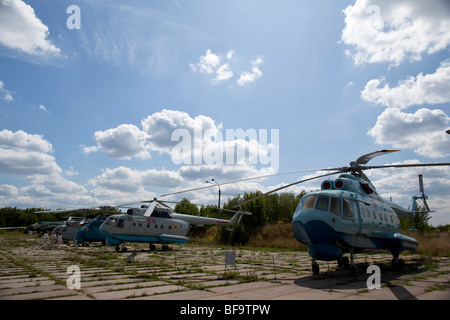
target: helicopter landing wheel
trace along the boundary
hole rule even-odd
[[[341,257],[338,261],[338,267],[343,268],[346,270],[350,269],[349,268],[350,262],[348,257]]]
[[[116,246],[115,249],[116,252],[119,252],[120,251],[120,247],[118,246]]]
[[[155,251],[156,247],[154,244],[150,244],[149,246],[149,250],[151,251]]]
[[[170,248],[166,245],[163,245],[162,247],[162,251],[168,251],[169,249]]]
[[[122,252],[127,252],[127,247],[123,247],[122,250]]]
[[[352,263],[351,265],[350,263],[350,271],[351,275],[355,277],[358,276],[358,269],[356,265],[357,264]]]
[[[314,275],[318,275],[320,272],[320,268],[318,264],[314,259],[311,264],[312,266],[312,271]]]
[[[392,265],[394,268],[398,268],[401,269],[405,267],[405,261],[402,259],[394,258],[392,261]]]

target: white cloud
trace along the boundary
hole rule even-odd
[[[435,73],[424,75],[421,73],[416,77],[410,77],[406,80],[400,81],[397,87],[390,88],[388,84],[380,87],[384,83],[384,78],[370,80],[365,87],[361,94],[362,99],[389,107],[395,107],[403,109],[412,105],[427,104],[436,104],[450,102],[450,59],[442,62],[440,66]]]
[[[213,53],[208,49],[205,55],[201,56],[198,63],[194,64],[191,63],[190,66],[191,70],[195,72],[199,72],[208,75],[213,74],[217,75],[210,80],[214,84],[227,80],[233,77],[233,73],[229,64],[227,63],[221,64],[221,57]],[[229,49],[226,56],[228,60],[232,58],[234,51]]]
[[[81,145],[79,146],[83,151],[83,153],[87,154],[91,153],[96,152],[100,149],[96,146],[89,146]]]
[[[4,88],[4,82],[0,80],[0,94],[4,96],[2,98],[0,95],[0,100],[3,100],[9,102],[14,101],[14,100],[12,96],[10,91]]]
[[[50,113],[48,112],[50,112],[44,105],[40,104],[39,106],[40,107],[38,108],[44,112]]]
[[[35,151],[44,153],[48,153],[54,151],[51,143],[44,139],[42,135],[29,134],[21,130],[15,132],[5,129],[0,132],[0,147],[18,149],[22,150]]]
[[[424,54],[432,54],[446,48],[450,43],[450,3],[446,0],[432,0],[424,1],[406,0],[377,2],[370,0],[357,0],[354,5],[350,5],[343,11],[345,15],[345,26],[342,33],[341,42],[354,47],[354,51],[346,51],[347,55],[353,57],[356,64],[375,63],[388,63],[395,67],[405,60],[414,61],[421,60]]]
[[[53,149],[52,144],[43,138],[41,135],[29,134],[21,130],[14,132],[7,130],[2,130],[0,133],[0,174],[5,175],[25,175],[25,179],[31,184],[17,188],[16,186],[0,185],[0,205],[7,206],[33,207],[46,206],[66,206],[70,204],[81,206],[81,203],[91,205],[96,203],[94,199],[87,194],[87,189],[80,185],[72,181],[65,179],[62,175],[62,170],[57,163],[55,158],[49,154]],[[76,173],[71,167],[65,174],[70,176]]]
[[[61,172],[61,168],[57,165],[54,157],[41,152],[32,151],[16,150],[0,148],[0,172],[11,174],[24,174],[28,175],[39,174],[50,174],[54,172]]]
[[[192,144],[195,146],[201,146],[203,138],[202,133],[208,130],[217,130],[221,128],[221,124],[216,124],[212,118],[203,115],[199,115],[193,118],[183,111],[171,110],[164,109],[149,116],[141,121],[141,124],[144,131],[150,135],[148,140],[152,150],[171,154],[173,147],[179,143],[179,141],[172,141],[172,135],[176,129],[186,129],[192,139]]]
[[[230,68],[230,65],[227,63],[219,67],[216,72],[217,76],[213,79],[213,82],[218,82],[222,81],[227,80],[233,77],[233,73]]]
[[[9,185],[0,185],[0,196],[14,196],[18,195],[18,190],[15,186]]]
[[[211,49],[208,49],[205,55],[200,56],[198,63],[194,64],[193,63],[189,64],[192,71],[201,73],[207,75],[214,75],[214,77],[210,79],[212,84],[216,84],[233,78],[234,74],[233,69],[236,69],[232,65],[232,61],[231,61],[235,54],[235,50],[229,50],[225,55],[227,62],[223,63],[223,55],[212,53]],[[242,86],[246,84],[251,83],[262,77],[262,73],[258,66],[263,62],[261,56],[255,60],[251,61],[252,68],[250,72],[246,71],[241,73],[240,77],[236,82]]]
[[[396,108],[388,108],[379,116],[375,125],[368,133],[370,136],[374,137],[378,144],[384,144],[393,146],[395,148],[410,148],[420,155],[428,157],[442,157],[450,155],[450,135],[446,134],[445,130],[448,130],[450,118],[443,110],[432,110],[424,108],[418,110],[413,114],[403,112]]]
[[[72,165],[70,168],[64,171],[64,174],[67,176],[72,177],[70,176],[75,176],[79,174],[80,173],[76,171]]]
[[[259,65],[263,63],[263,59],[260,57],[255,60],[251,61],[252,67],[252,71],[250,72],[245,72],[241,73],[240,77],[237,81],[238,84],[242,86],[248,83],[255,82],[257,78],[258,79],[262,77],[262,73],[260,69],[259,70]]]
[[[195,64],[190,64],[190,67],[192,71],[196,71],[207,74],[211,74],[215,72],[215,70],[219,67],[220,61],[221,60],[219,56],[213,53],[212,53],[210,49],[208,49],[205,55],[201,56],[200,55],[199,62]]]
[[[49,32],[48,28],[35,14],[34,10],[31,6],[20,0],[0,0],[0,44],[9,48],[34,56],[60,56],[60,49],[55,46],[48,38]]]
[[[156,170],[152,169],[143,171],[139,170],[132,170],[131,168],[120,166],[120,167],[113,169],[106,168],[101,175],[95,177],[88,182],[97,188],[101,188],[123,192],[134,193],[143,192],[145,186],[156,187],[174,187],[180,185],[183,180],[177,172],[161,169],[163,170]]]
[[[115,128],[104,131],[97,131],[94,135],[94,139],[98,146],[98,149],[106,153],[110,158],[129,159],[136,157],[143,159],[147,159],[151,157],[148,151],[147,141],[149,137],[146,133],[140,130],[137,126],[130,124],[123,124]],[[95,147],[88,147],[83,149],[86,154],[97,150]]]

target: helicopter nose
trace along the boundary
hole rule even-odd
[[[302,222],[298,221],[294,221],[293,224],[293,230],[295,238],[299,241],[304,244],[307,244],[311,242],[308,236],[307,235],[304,224]]]
[[[338,238],[338,234],[332,226],[326,222],[327,218],[321,211],[311,210],[307,210],[307,212],[300,212],[295,218],[293,222],[293,229],[296,239],[305,244],[314,243],[314,244],[321,243],[335,244]]]
[[[110,232],[105,227],[104,222],[101,226],[100,224],[99,230],[100,234],[104,237],[105,237],[105,238],[110,236]]]

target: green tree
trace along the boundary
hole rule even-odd
[[[197,206],[197,205],[191,203],[187,198],[184,198],[175,206],[174,211],[177,213],[187,214],[194,215],[198,215],[199,213]]]

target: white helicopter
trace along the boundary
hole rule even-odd
[[[155,244],[162,244],[162,251],[170,250],[167,244],[181,244],[189,242],[188,232],[191,224],[202,226],[205,225],[216,225],[231,226],[239,222],[243,214],[250,215],[253,213],[241,210],[235,212],[233,217],[229,220],[220,219],[197,216],[186,214],[175,213],[171,207],[160,201],[155,198],[154,200],[139,202],[142,203],[150,203],[150,205],[144,205],[140,208],[145,210],[142,215],[136,214],[140,209],[134,208],[130,208],[126,214],[112,215],[100,226],[100,233],[106,238],[106,242],[115,247],[116,251],[120,251],[120,245],[122,245],[122,251],[126,251],[125,242],[140,243],[148,243],[150,251],[156,250]],[[126,207],[124,205],[118,207]]]

